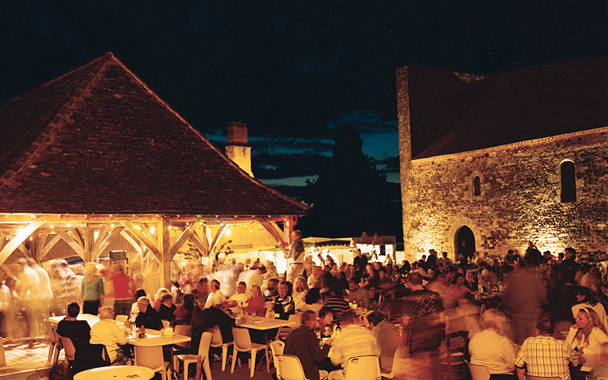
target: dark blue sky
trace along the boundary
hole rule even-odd
[[[213,141],[225,141],[225,127],[230,121],[248,122],[255,177],[268,180],[289,177],[309,178],[319,172],[330,153],[333,133],[340,124],[351,123],[359,129],[364,141],[363,148],[391,173],[398,163],[394,74],[396,66],[419,64],[465,72],[488,73],[545,62],[598,54],[607,52],[606,2],[570,2],[428,1],[328,1],[233,1],[31,1],[7,0],[0,3],[2,45],[0,103],[5,101],[91,60],[110,50],[165,100]]]

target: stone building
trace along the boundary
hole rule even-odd
[[[568,245],[585,252],[608,251],[608,56],[601,56],[565,62],[545,64],[513,71],[483,76],[412,66],[400,67],[396,73],[398,105],[404,239],[406,252],[421,253],[431,248],[448,252],[451,258],[460,253],[467,255],[475,251],[503,254],[510,248],[523,252],[531,240],[542,251],[561,252]]]

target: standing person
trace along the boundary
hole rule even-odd
[[[130,314],[132,302],[132,295],[131,290],[132,280],[129,275],[125,274],[123,264],[120,262],[115,262],[113,266],[114,273],[111,275],[110,280],[112,284],[114,300],[114,311],[116,315],[125,315],[129,316]]]
[[[353,263],[357,277],[361,277],[368,263],[368,259],[366,255],[363,255],[361,250],[357,248],[357,256],[354,258]]]
[[[17,262],[21,270],[19,275],[18,290],[18,294],[26,310],[29,328],[28,336],[32,337],[42,335],[45,330],[43,328],[43,322],[45,317],[44,308],[44,304],[46,296],[41,289],[43,286],[38,274],[32,267],[28,265],[26,259],[19,259]],[[48,311],[48,305],[46,309]],[[49,288],[50,291],[50,283]]]
[[[301,275],[303,271],[303,267],[305,256],[304,249],[304,245],[301,234],[301,231],[297,230],[293,230],[291,234],[291,243],[289,247],[288,256],[288,265],[289,270],[287,274],[287,279],[290,283],[294,283],[296,278]]]
[[[83,313],[86,314],[97,315],[99,307],[103,301],[104,293],[104,289],[103,278],[98,274],[96,264],[94,263],[87,263],[86,268],[85,275],[82,280],[81,285],[81,291],[83,302]]]
[[[394,355],[400,344],[400,335],[398,329],[393,325],[387,322],[383,314],[379,312],[375,311],[370,313],[366,316],[372,333],[375,337],[380,349],[380,366],[384,372],[392,372]]]
[[[579,353],[569,348],[565,341],[558,340],[553,337],[554,330],[552,323],[549,318],[543,317],[537,323],[535,336],[527,338],[523,343],[517,355],[515,362],[517,374],[519,380],[525,380],[525,374],[534,376],[553,377],[558,377],[564,380],[570,380],[569,364],[577,366],[581,359]]]
[[[312,380],[319,380],[319,364],[327,357],[330,347],[327,343],[320,349],[319,340],[314,332],[316,317],[314,311],[304,311],[301,317],[301,326],[291,331],[287,337],[284,352],[285,354],[297,356],[300,361],[307,379]]]

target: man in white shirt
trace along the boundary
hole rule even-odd
[[[220,290],[220,285],[219,281],[215,279],[211,281],[209,288],[211,292],[209,295],[205,304],[205,309],[213,306],[218,307],[222,306],[226,302],[226,298]]]
[[[239,282],[236,288],[236,293],[231,296],[227,301],[229,306],[232,307],[241,305],[247,301],[248,297],[246,294],[246,287],[247,289],[246,282],[242,281],[240,282]]]
[[[119,328],[114,320],[114,312],[112,307],[108,306],[104,306],[99,309],[99,313],[100,321],[95,324],[91,329],[91,335],[90,344],[105,344],[111,363],[120,362],[124,361],[124,356],[120,349],[120,345],[124,345],[127,343],[126,332]]]

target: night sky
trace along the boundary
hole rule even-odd
[[[2,44],[0,103],[111,51],[158,94],[205,135],[220,146],[225,142],[225,126],[232,121],[247,122],[253,153],[253,169],[256,177],[272,184],[303,184],[303,180],[317,174],[331,153],[332,137],[337,127],[346,123],[356,126],[364,140],[363,150],[374,157],[389,173],[388,180],[397,181],[398,149],[394,73],[397,66],[416,64],[475,73],[489,73],[546,62],[600,54],[608,52],[607,2],[434,1],[304,1],[300,2],[286,1],[39,1],[4,0],[0,4]]]

